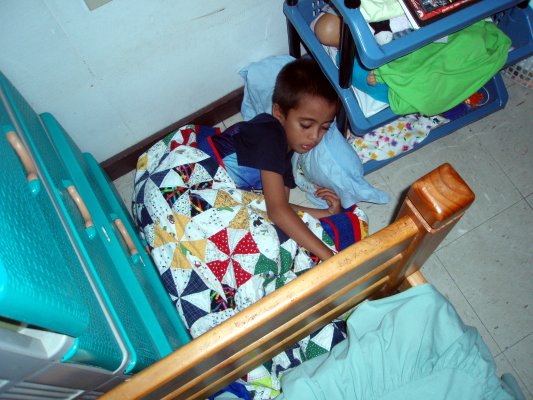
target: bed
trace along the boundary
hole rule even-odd
[[[104,395],[101,399],[202,399],[207,398],[307,335],[317,330],[365,300],[384,298],[427,282],[419,269],[474,200],[474,194],[450,164],[444,164],[417,180],[409,189],[394,221],[390,225],[352,245],[256,302],[153,365],[142,371]]]

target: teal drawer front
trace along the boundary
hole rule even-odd
[[[40,208],[35,204],[49,201],[42,189],[33,194],[27,181],[27,174],[15,152],[8,142],[6,133],[15,134],[14,129],[9,127],[2,117],[2,135],[0,139],[0,170],[11,172],[2,175],[0,191],[0,315],[7,318],[35,325],[75,337],[83,333],[89,324],[89,311],[86,304],[78,294],[78,289],[70,272],[71,266],[66,262],[59,262],[62,258],[61,253],[54,240],[49,240],[54,236]]]
[[[152,364],[175,349],[161,324],[157,310],[160,304],[152,304],[146,294],[141,284],[133,271],[142,260],[139,256],[131,256],[129,250],[121,236],[115,222],[118,216],[112,208],[93,178],[82,154],[61,126],[51,114],[45,113],[41,117],[48,134],[62,158],[64,163],[69,166],[69,172],[75,185],[84,199],[98,229],[98,233],[105,232],[105,251],[113,261],[105,268],[95,265],[94,275],[100,278],[102,289],[109,297],[109,308],[114,310],[121,334],[128,345],[131,361],[126,372],[136,372]]]
[[[0,83],[6,103],[12,116],[12,123],[17,125],[16,127],[20,134],[20,138],[29,150],[33,151],[33,156],[37,164],[46,167],[41,170],[44,179],[55,187],[60,188],[62,185],[62,180],[68,175],[64,166],[54,148],[52,147],[39,117],[21,95],[0,72]]]
[[[141,259],[133,264],[132,269],[135,274],[137,280],[141,283],[144,292],[156,312],[162,328],[172,348],[177,348],[182,346],[191,340],[189,333],[179,317],[177,312],[161,282],[161,279],[151,258],[147,253],[137,235],[137,231],[129,215],[114,186],[91,154],[85,152],[84,156],[90,172],[90,176],[93,188],[97,188],[102,193],[99,197],[104,196],[115,214],[123,223],[132,242],[133,246],[138,252],[137,257]]]
[[[35,304],[20,297],[19,307],[33,305],[33,310],[23,310],[17,315],[0,312],[5,317],[27,322],[76,337],[75,345],[65,358],[65,361],[77,362],[113,371],[123,368],[125,357],[124,347],[117,337],[116,329],[102,307],[104,303],[102,296],[97,297],[87,277],[88,262],[100,262],[104,265],[111,263],[106,258],[103,243],[99,240],[95,240],[96,228],[87,229],[78,208],[67,192],[68,175],[56,152],[50,144],[46,145],[47,137],[39,118],[14,87],[0,74],[0,95],[2,99],[2,141],[6,140],[5,131],[14,131],[34,162],[38,177],[33,184],[28,185],[19,159],[10,148],[2,142],[2,149],[7,153],[4,158],[14,173],[10,177],[17,173],[16,181],[24,183],[27,192],[33,191],[33,196],[23,198],[18,203],[26,207],[18,215],[12,210],[4,212],[5,217],[25,221],[30,229],[43,234],[39,241],[34,234],[10,238],[1,249],[9,249],[17,241],[36,250],[28,256],[28,261],[23,265],[31,267],[33,262],[40,267],[25,271],[21,267],[9,275],[11,285],[25,285],[33,279],[47,286],[47,291],[36,285],[34,293],[54,297],[57,308],[61,305],[65,309],[83,303],[83,316],[75,316],[49,306],[45,301]],[[94,259],[87,259],[87,250],[99,255]],[[15,193],[11,193],[7,193],[8,199],[2,201],[2,209]],[[47,319],[47,325],[41,322],[38,318]],[[40,243],[47,244],[45,248],[39,247]],[[6,173],[3,182],[8,179]],[[10,223],[4,228],[9,229]]]
[[[78,225],[80,229],[72,235],[78,242],[86,242],[80,246],[76,246],[76,252],[86,260],[89,252],[96,253],[100,252],[100,256],[85,262],[83,266],[79,263],[79,258],[76,258],[76,265],[70,271],[78,283],[79,291],[79,296],[83,296],[88,306],[90,321],[88,327],[78,336],[72,349],[63,358],[64,362],[88,365],[103,368],[109,371],[123,371],[127,362],[127,351],[113,322],[112,316],[106,308],[106,297],[93,290],[92,284],[94,284],[87,276],[92,268],[91,264],[100,262],[104,265],[108,265],[109,261],[105,254],[103,244],[98,240],[91,240],[86,236],[82,218],[78,215],[77,219],[70,219],[71,223]],[[59,242],[59,246],[63,260],[78,257],[74,250],[71,239],[65,235]]]

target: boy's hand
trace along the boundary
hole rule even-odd
[[[337,214],[343,211],[340,200],[336,193],[332,190],[327,188],[321,187],[317,187],[315,194],[316,196],[325,200],[328,205],[328,210],[331,215]]]
[[[271,171],[261,170],[261,177],[265,199],[267,212],[269,218],[275,224],[286,234],[296,241],[299,245],[304,247],[309,251],[317,256],[323,261],[333,255],[332,250],[320,240],[298,216],[296,212],[300,209],[306,210],[306,207],[299,207],[291,205],[288,201],[288,188],[286,189],[284,185],[283,178],[280,174]],[[322,216],[311,214],[316,218],[320,218],[330,211],[324,210],[308,209],[321,212]]]

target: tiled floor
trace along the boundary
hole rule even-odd
[[[432,256],[423,268],[424,273],[435,286],[450,299],[465,322],[477,328],[495,357],[499,372],[511,372],[519,381],[527,398],[533,400],[533,118],[532,91],[506,79],[509,101],[504,109],[455,132],[412,153],[367,176],[370,183],[390,193],[393,200],[387,205],[360,204],[369,216],[371,232],[375,232],[390,222],[400,195],[412,182],[443,162],[450,162],[476,193],[476,200],[465,216]],[[116,180],[115,184],[127,204],[131,202],[133,172]],[[290,198],[295,202],[304,202],[304,194],[295,192]],[[224,128],[239,120],[237,115],[219,125]]]

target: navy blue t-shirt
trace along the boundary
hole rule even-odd
[[[233,153],[237,154],[238,165],[275,172],[283,176],[285,186],[292,188],[296,187],[292,170],[291,158],[294,151],[287,152],[288,146],[284,129],[278,120],[270,114],[263,113],[258,115],[250,121],[239,122],[226,130],[221,134],[212,136],[212,141],[222,159]]]

